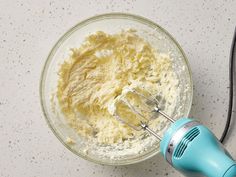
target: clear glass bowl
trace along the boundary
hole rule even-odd
[[[129,14],[117,13],[100,15],[90,18],[79,23],[63,35],[53,47],[48,57],[42,72],[40,88],[41,102],[42,108],[48,124],[56,136],[70,151],[83,158],[100,164],[115,165],[120,165],[131,164],[142,161],[151,157],[160,152],[158,141],[141,153],[130,156],[125,156],[120,159],[116,159],[104,158],[96,154],[85,152],[86,143],[85,140],[78,136],[78,135],[66,122],[58,106],[52,106],[51,102],[53,97],[52,95],[55,91],[57,87],[58,75],[58,71],[60,66],[69,55],[70,48],[79,47],[85,38],[87,36],[99,30],[108,33],[114,33],[119,32],[123,29],[129,29],[131,28],[137,30],[137,34],[147,41],[160,52],[169,53],[173,59],[173,67],[180,81],[180,98],[178,102],[178,112],[174,112],[172,116],[176,118],[188,116],[192,102],[192,95],[193,95],[191,75],[189,65],[186,57],[180,46],[170,34],[160,26],[149,20],[139,16]],[[72,139],[76,140],[76,144],[70,146],[66,141],[67,137],[71,137]],[[163,132],[168,127],[168,123],[165,129],[163,127]]]

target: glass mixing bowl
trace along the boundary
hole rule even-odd
[[[158,25],[151,21],[142,17],[134,15],[117,13],[99,15],[88,19],[81,22],[72,28],[61,37],[52,49],[48,57],[42,72],[40,88],[41,102],[42,108],[48,124],[56,136],[70,151],[83,158],[100,164],[115,165],[120,165],[131,164],[142,161],[151,157],[160,152],[158,140],[153,145],[146,147],[143,152],[129,156],[125,156],[119,159],[105,158],[95,153],[88,153],[86,150],[86,141],[75,132],[67,123],[57,104],[52,107],[52,100],[56,98],[53,94],[57,88],[58,72],[60,66],[69,55],[70,48],[79,47],[85,38],[87,36],[98,31],[103,31],[107,33],[114,33],[119,32],[123,29],[129,29],[131,28],[137,30],[137,34],[147,41],[160,52],[166,53],[170,53],[170,55],[173,60],[173,67],[179,79],[180,95],[177,105],[178,105],[172,116],[176,118],[188,116],[192,102],[192,80],[189,65],[186,57],[183,51],[179,45],[175,40],[168,32]],[[68,137],[69,137],[75,140],[75,144],[66,142]],[[164,132],[169,125],[168,123],[162,131]],[[114,149],[110,149],[113,151],[118,151]]]

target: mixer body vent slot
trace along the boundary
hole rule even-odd
[[[181,157],[186,149],[189,143],[195,139],[200,133],[200,130],[196,127],[195,127],[186,134],[178,145],[174,153],[174,157],[177,158],[181,158]]]

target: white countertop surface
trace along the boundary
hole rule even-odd
[[[170,0],[126,0],[120,1],[116,0],[39,0],[0,0],[0,89],[0,177],[7,177],[89,177],[139,177],[168,176],[172,177],[181,175],[168,165],[161,156],[157,156],[144,162],[132,165],[115,167],[98,165],[79,158],[64,147],[52,133],[45,120],[41,109],[39,95],[39,81],[42,68],[50,50],[57,40],[70,28],[80,21],[97,14],[112,12],[125,12],[143,16],[159,24],[173,35],[183,48],[189,60],[192,69],[194,84],[194,98],[191,116],[198,118],[206,125],[219,137],[222,131],[227,114],[228,94],[228,60],[232,37],[236,21],[236,0],[214,1],[204,0],[178,0],[174,1]],[[236,157],[236,120],[234,122],[225,146],[235,159]]]

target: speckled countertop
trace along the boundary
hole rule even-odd
[[[57,0],[53,1],[45,0],[27,0],[23,1],[15,0],[0,0],[0,78],[0,177],[11,177],[70,177],[74,176],[89,177],[121,177],[182,176],[163,161],[160,155],[144,162],[133,165],[117,167],[97,165],[79,158],[66,149],[53,134],[47,125],[41,110],[39,96],[39,81],[42,68],[48,54],[53,45],[58,39],[63,34],[72,26],[84,19],[97,14],[112,12],[126,12],[140,15],[150,19],[159,24],[170,32],[182,46],[189,59],[193,74],[194,86],[194,98],[191,116],[198,118],[206,125],[219,137],[222,131],[226,117],[228,98],[228,59],[233,32],[236,21],[236,0],[198,1],[192,0],[187,1],[153,0],[146,1],[142,0],[123,1],[107,0],[100,1],[84,0]],[[235,159],[236,157],[236,122],[235,120],[225,145]]]

